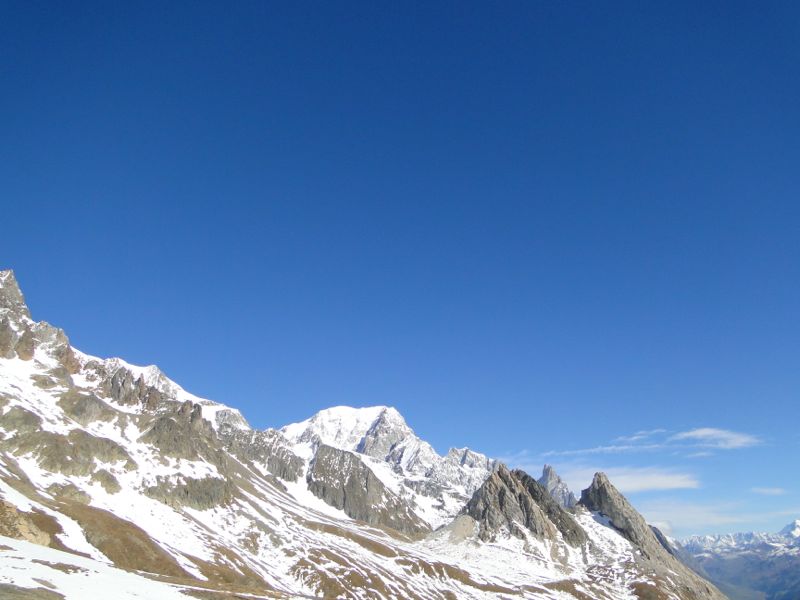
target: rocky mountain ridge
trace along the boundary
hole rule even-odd
[[[162,583],[164,597],[228,598],[232,593],[253,598],[579,598],[654,598],[721,599],[719,591],[672,559],[645,530],[644,521],[604,477],[597,476],[580,504],[565,507],[533,478],[468,449],[452,449],[443,457],[415,435],[398,412],[388,407],[327,409],[308,420],[276,430],[254,431],[236,409],[191,395],[154,367],[136,367],[118,359],[98,359],[73,349],[64,331],[32,318],[12,272],[0,271],[0,535],[50,547],[49,551],[81,556],[81,568],[103,573],[132,572]],[[28,593],[37,564],[31,552],[27,570],[0,576],[0,590],[17,594]],[[0,564],[7,552],[24,553],[26,546],[0,539]],[[63,594],[47,586],[37,593]]]

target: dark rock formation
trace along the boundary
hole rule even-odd
[[[141,375],[136,380],[130,370],[123,368],[119,368],[104,383],[104,389],[110,398],[123,405],[140,405],[150,411],[156,410],[164,400],[163,394],[157,388],[147,385]]]
[[[189,478],[183,478],[179,483],[172,482],[167,478],[159,477],[156,485],[145,489],[145,494],[170,506],[177,508],[185,506],[199,510],[203,510],[228,504],[232,501],[236,488],[231,482],[221,478],[209,477],[201,479]]]
[[[387,527],[414,536],[422,535],[430,531],[429,526],[416,516],[404,501],[387,488],[356,454],[321,444],[318,448],[307,475],[308,486],[310,491],[330,505],[342,510],[350,517],[372,524]]]
[[[470,516],[479,524],[479,537],[486,542],[496,538],[497,534],[505,531],[523,540],[528,532],[540,539],[556,539],[558,531],[570,545],[580,545],[586,541],[586,534],[572,516],[559,506],[541,486],[531,477],[519,470],[511,472],[502,463],[476,492],[461,512]]]
[[[587,541],[586,533],[571,514],[566,510],[550,495],[546,489],[528,474],[520,470],[513,470],[512,475],[516,477],[524,487],[526,491],[543,511],[547,517],[556,527],[566,541],[573,546],[579,546]]]
[[[151,444],[161,451],[164,455],[191,460],[197,459],[201,457],[208,457],[209,451],[218,445],[215,433],[210,423],[202,417],[202,406],[186,401],[180,405],[178,409],[171,413],[155,417],[151,425],[139,440]]]

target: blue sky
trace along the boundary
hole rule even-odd
[[[674,533],[777,528],[800,515],[800,487],[797,483],[800,322],[800,110],[800,11],[795,3],[469,3],[168,3],[83,3],[76,5],[4,3],[0,23],[0,181],[2,266],[15,268],[35,316],[64,327],[82,351],[158,365],[191,391],[241,408],[252,424],[264,428],[302,419],[328,405],[393,404],[437,450],[466,445],[536,471],[551,461],[576,488],[587,484],[592,470],[605,468],[652,521],[668,524]]]

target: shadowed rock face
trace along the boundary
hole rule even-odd
[[[370,524],[388,527],[400,532],[415,536],[430,532],[429,526],[416,516],[402,499],[389,490],[361,460],[358,455],[322,444],[318,448],[307,475],[309,490],[330,505],[343,511],[352,518],[364,521]]]
[[[200,405],[187,401],[179,405],[178,409],[171,413],[156,417],[149,429],[141,436],[140,441],[152,444],[161,451],[164,455],[191,460],[197,459],[202,456],[208,457],[209,453],[218,445],[214,431],[210,423],[202,417],[202,409]]]
[[[304,468],[304,461],[290,450],[284,437],[276,430],[257,431],[253,430],[244,430],[228,426],[221,426],[218,433],[226,450],[241,460],[256,463],[265,467],[268,472],[278,477],[291,481],[295,481],[302,476]]]
[[[644,519],[629,503],[625,498],[610,482],[605,473],[596,473],[590,487],[582,491],[580,503],[590,510],[598,512],[609,518],[610,524],[632,543],[642,550],[643,554],[649,558],[665,550]]]
[[[599,513],[608,518],[609,524],[634,545],[642,553],[635,558],[658,576],[671,581],[679,596],[683,600],[706,599],[721,600],[725,598],[718,590],[674,557],[664,536],[649,526],[644,519],[612,484],[604,473],[596,473],[589,488],[582,490],[580,504],[588,509]]]
[[[558,531],[570,545],[580,545],[586,541],[586,534],[574,518],[558,505],[542,487],[531,477],[519,470],[510,472],[504,465],[500,465],[468,502],[461,513],[471,516],[479,525],[479,537],[485,541],[493,540],[501,532],[506,531],[524,540],[526,532],[520,529],[520,525],[539,539],[556,539]]]
[[[185,478],[181,483],[173,483],[167,478],[159,477],[157,484],[146,489],[145,494],[150,497],[161,501],[173,507],[187,506],[199,510],[204,510],[215,507],[229,504],[233,499],[236,489],[234,485],[225,479],[209,477],[203,479]]]
[[[515,470],[511,472],[522,484],[526,491],[543,511],[547,517],[556,527],[567,542],[574,546],[581,545],[588,540],[585,532],[570,513],[561,506],[548,492],[543,486],[526,473],[520,470]]]

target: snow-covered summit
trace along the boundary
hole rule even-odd
[[[467,448],[452,449],[444,456],[439,455],[431,445],[418,437],[395,408],[387,406],[358,407],[339,406],[323,410],[301,422],[288,425],[279,430],[288,441],[297,455],[309,458],[313,456],[317,447],[322,444],[361,455],[364,461],[386,485],[408,497],[417,515],[434,527],[451,519],[463,504],[488,477],[497,462]]]
[[[800,518],[792,522],[782,529],[781,528],[780,534],[786,536],[791,537],[796,539],[800,539]]]
[[[305,443],[315,444],[322,443],[344,450],[357,451],[368,432],[379,423],[384,423],[398,433],[408,435],[413,434],[398,411],[389,406],[377,406],[358,408],[346,406],[337,406],[322,410],[306,420],[284,426],[279,430],[289,441],[296,444]]]

